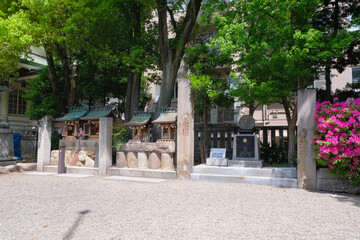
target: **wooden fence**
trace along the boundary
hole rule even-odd
[[[239,128],[237,124],[208,124],[208,137],[207,141],[209,145],[209,152],[211,148],[226,148],[226,157],[232,160],[233,135],[239,133]],[[275,144],[280,147],[283,151],[287,153],[288,145],[288,126],[260,126],[256,128],[255,133],[259,135],[259,137],[261,144],[268,144],[273,147]],[[200,156],[200,147],[203,141],[203,124],[195,124],[194,134],[195,138],[194,140],[195,148],[195,157]]]

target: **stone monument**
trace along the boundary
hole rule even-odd
[[[255,123],[254,118],[248,115],[244,115],[239,121],[239,125],[240,129],[239,134],[234,135],[233,146],[233,159],[228,161],[228,166],[248,167],[252,167],[261,168],[263,165],[263,161],[260,159],[259,142],[258,135],[254,134],[255,130]]]
[[[4,166],[17,164],[16,163],[17,159],[14,155],[14,151],[13,134],[11,130],[8,126],[2,125],[0,125],[0,166]]]
[[[206,165],[211,166],[228,166],[228,158],[224,157],[226,156],[226,148],[211,148],[210,153],[210,157],[206,159]]]

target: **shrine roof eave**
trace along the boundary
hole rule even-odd
[[[125,125],[129,127],[133,127],[144,126],[148,124],[151,118],[151,113],[135,113],[131,120],[128,122],[123,125]]]
[[[79,107],[74,107],[69,110],[69,113],[62,117],[54,119],[54,121],[66,121],[77,120],[86,115],[87,113],[87,108],[85,106],[81,106]]]
[[[159,118],[155,119],[157,120],[152,121],[153,124],[168,124],[175,123],[177,120],[177,113],[175,112],[165,112],[160,114]]]
[[[113,115],[112,109],[111,106],[106,106],[104,107],[93,107],[86,116],[82,117],[81,116],[81,120],[93,120],[98,119],[102,117],[112,117]]]

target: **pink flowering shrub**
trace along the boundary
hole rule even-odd
[[[339,102],[336,97],[333,104],[328,101],[320,103],[316,102],[315,125],[313,143],[315,150],[316,157],[315,158],[318,165],[330,167],[330,173],[336,174],[344,178],[347,178],[356,183],[360,181],[360,99],[349,99],[345,102]]]

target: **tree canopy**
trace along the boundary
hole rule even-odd
[[[110,0],[106,1],[92,1],[88,0],[74,1],[52,0],[46,2],[22,0],[14,1],[3,1],[0,10],[0,42],[1,50],[0,54],[1,78],[8,79],[16,73],[20,61],[27,58],[31,46],[43,46],[47,54],[48,70],[52,93],[58,113],[66,113],[66,107],[74,104],[83,98],[92,103],[95,99],[103,98],[108,95],[125,99],[126,93],[126,85],[132,82],[129,76],[136,74],[137,84],[131,84],[137,93],[133,98],[127,99],[128,103],[135,99],[134,108],[138,108],[140,95],[142,72],[146,69],[157,69],[159,62],[156,48],[157,44],[155,30],[157,25],[151,22],[153,9],[151,1]],[[62,75],[57,73],[57,65],[62,68]]]
[[[230,49],[233,53],[233,76],[239,79],[238,89],[233,92],[242,100],[248,104],[252,104],[257,101],[267,104],[271,102],[279,102],[283,104],[286,113],[289,129],[289,160],[294,152],[293,138],[295,133],[295,125],[297,117],[297,111],[296,90],[301,89],[313,84],[319,73],[319,68],[323,67],[327,55],[326,51],[319,51],[327,46],[327,36],[324,31],[314,28],[314,20],[317,16],[317,10],[322,7],[322,2],[317,0],[303,1],[292,0],[288,1],[253,0],[232,1],[224,12],[217,13],[215,21],[218,31],[217,39],[213,41],[213,45],[219,45],[224,49]],[[350,44],[351,40],[347,35],[337,38],[337,43],[329,51],[340,51]]]

